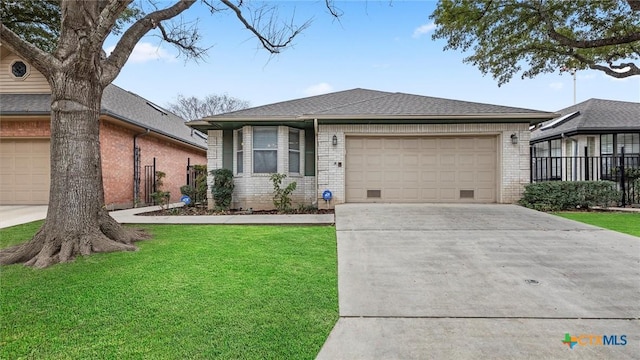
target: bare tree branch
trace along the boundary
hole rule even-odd
[[[46,78],[50,73],[50,69],[60,64],[58,60],[50,54],[23,40],[16,34],[5,26],[4,24],[0,23],[0,40],[4,46],[8,46],[12,51],[17,53],[23,57],[39,71],[45,75]]]
[[[122,13],[134,0],[110,0],[102,10],[99,16],[97,26],[93,32],[91,38],[91,43],[101,47],[102,44],[111,31],[114,25]]]
[[[157,27],[161,21],[173,18],[189,8],[194,4],[196,0],[180,0],[173,5],[167,8],[150,13],[134,23],[130,28],[126,30],[113,51],[104,63],[104,70],[101,79],[102,86],[105,86],[113,81],[123,67],[138,41],[147,33],[152,29]],[[196,50],[194,52],[195,57],[199,55]]]
[[[253,25],[248,21],[243,14],[240,8],[234,4],[228,0],[221,0],[227,7],[235,12],[236,16],[245,27],[256,36],[264,48],[273,54],[280,53],[280,51],[290,45],[294,38],[311,24],[310,20],[297,27],[293,23],[276,30],[275,18],[271,16],[265,28],[259,29],[261,21],[268,11],[263,8],[258,10]]]

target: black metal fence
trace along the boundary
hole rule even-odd
[[[622,194],[620,202],[621,206],[640,203],[640,155],[636,154],[626,156],[623,148],[619,155],[587,156],[587,148],[584,156],[572,156],[568,157],[556,156],[533,156],[534,152],[531,152],[530,180],[532,183],[546,181],[593,181],[606,180],[616,182]]]

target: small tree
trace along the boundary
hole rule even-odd
[[[190,197],[193,201],[187,206],[195,206],[196,204],[206,200],[207,194],[207,165],[194,165],[193,168],[195,171],[196,176],[194,180],[193,178],[192,184],[185,185],[180,188],[181,193]]]
[[[232,195],[234,187],[233,178],[233,172],[228,169],[217,169],[211,171],[210,174],[214,176],[214,182],[212,190],[212,194],[215,202],[216,209],[221,210],[227,210],[230,208],[232,201]]]
[[[156,171],[155,176],[156,174],[156,191],[150,194],[156,204],[161,206],[162,210],[168,208],[169,203],[170,199],[170,192],[161,190],[164,185],[163,180],[166,175],[163,171]]]
[[[291,206],[291,201],[290,194],[296,189],[297,185],[295,181],[291,183],[284,188],[282,188],[282,181],[288,176],[285,174],[274,173],[269,177],[273,184],[274,190],[273,204],[279,212],[285,212],[290,210]]]

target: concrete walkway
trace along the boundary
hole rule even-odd
[[[512,205],[369,205],[347,204],[336,207],[336,225],[338,245],[339,320],[317,357],[321,359],[595,359],[639,359],[640,352],[640,238],[602,229]],[[585,336],[572,350],[562,342],[568,332],[570,336],[595,335],[591,345]],[[602,335],[616,335],[617,345],[596,345],[596,335],[602,340]]]

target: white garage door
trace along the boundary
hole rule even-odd
[[[384,202],[388,203],[417,202],[476,202],[487,203],[496,202],[497,154],[497,137],[459,137],[347,137],[346,146],[346,202]]]
[[[45,139],[20,140],[8,139],[0,139],[0,205],[35,205],[48,203],[50,179],[50,156],[49,140]]]

